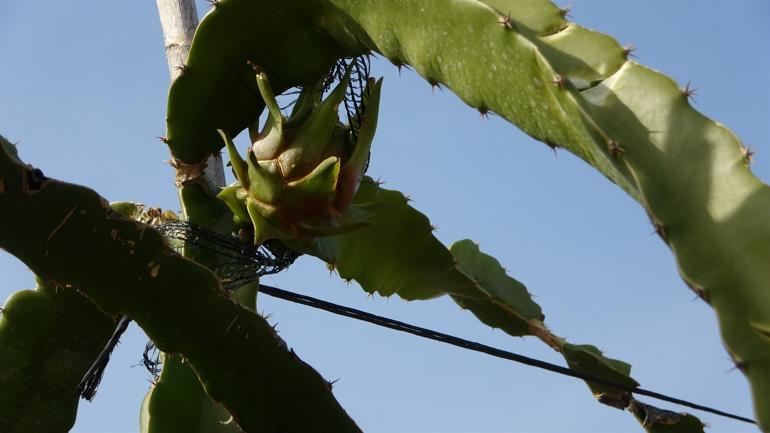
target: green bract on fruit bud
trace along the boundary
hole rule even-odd
[[[303,88],[289,118],[283,116],[264,72],[257,73],[257,85],[270,114],[262,131],[254,137],[244,162],[230,138],[224,131],[218,130],[226,144],[237,182],[223,189],[218,196],[227,204],[239,222],[253,224],[255,244],[270,239],[297,239],[342,233],[365,225],[376,210],[370,206],[351,206],[351,201],[359,186],[368,162],[370,146],[376,129],[381,84],[382,80],[369,79],[363,95],[363,109],[355,140],[349,126],[339,122],[338,109],[343,99],[350,80],[350,68],[344,77],[326,99],[322,101],[323,87],[321,82]]]

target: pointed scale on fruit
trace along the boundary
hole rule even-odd
[[[343,233],[365,225],[378,210],[377,206],[351,205],[352,199],[357,191],[366,169],[371,144],[377,124],[380,93],[382,80],[369,79],[363,97],[363,111],[355,141],[349,125],[340,123],[338,112],[350,80],[351,70],[349,67],[343,78],[326,99],[322,99],[323,87],[321,82],[303,88],[289,117],[283,116],[264,72],[257,70],[256,78],[259,90],[268,110],[268,118],[262,130],[257,134],[251,133],[253,144],[248,148],[246,158],[242,158],[230,137],[222,130],[218,131],[226,145],[237,181],[220,192],[219,196],[233,212],[237,223],[254,225],[254,243],[260,243],[268,239],[299,239]]]

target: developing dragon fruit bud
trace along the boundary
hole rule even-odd
[[[369,79],[363,97],[363,110],[356,141],[349,125],[341,124],[338,114],[339,105],[344,99],[351,72],[349,67],[344,77],[326,99],[322,101],[323,87],[321,82],[303,88],[289,118],[283,116],[265,74],[257,72],[257,84],[268,110],[268,118],[262,130],[254,136],[254,141],[247,151],[245,161],[240,155],[230,137],[223,130],[218,131],[225,142],[237,182],[223,189],[218,195],[232,211],[239,223],[251,223],[254,228],[254,243],[260,243],[268,239],[298,239],[343,233],[365,225],[377,210],[371,206],[351,206],[351,201],[359,186],[367,165],[371,143],[376,129],[381,85],[382,80]]]

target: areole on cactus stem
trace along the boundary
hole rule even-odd
[[[232,211],[237,223],[253,223],[255,244],[271,239],[300,239],[342,233],[365,225],[378,210],[376,205],[351,205],[352,198],[357,191],[368,162],[370,146],[376,129],[381,85],[382,80],[369,79],[363,97],[363,111],[355,140],[350,126],[340,122],[338,112],[350,80],[350,68],[327,98],[323,100],[323,81],[304,87],[299,95],[291,115],[287,118],[282,114],[265,73],[255,67],[258,88],[269,112],[266,123],[249,148],[245,160],[239,154],[231,138],[223,130],[217,130],[225,141],[237,182],[223,189],[218,195]]]

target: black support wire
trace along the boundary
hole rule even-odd
[[[260,284],[260,293],[292,302],[308,306],[369,323],[452,345],[465,349],[475,351],[560,374],[615,388],[624,391],[653,398],[740,421],[752,424],[757,424],[754,420],[656,392],[637,387],[628,386],[568,368],[500,349],[428,329],[373,314],[267,285]]]

